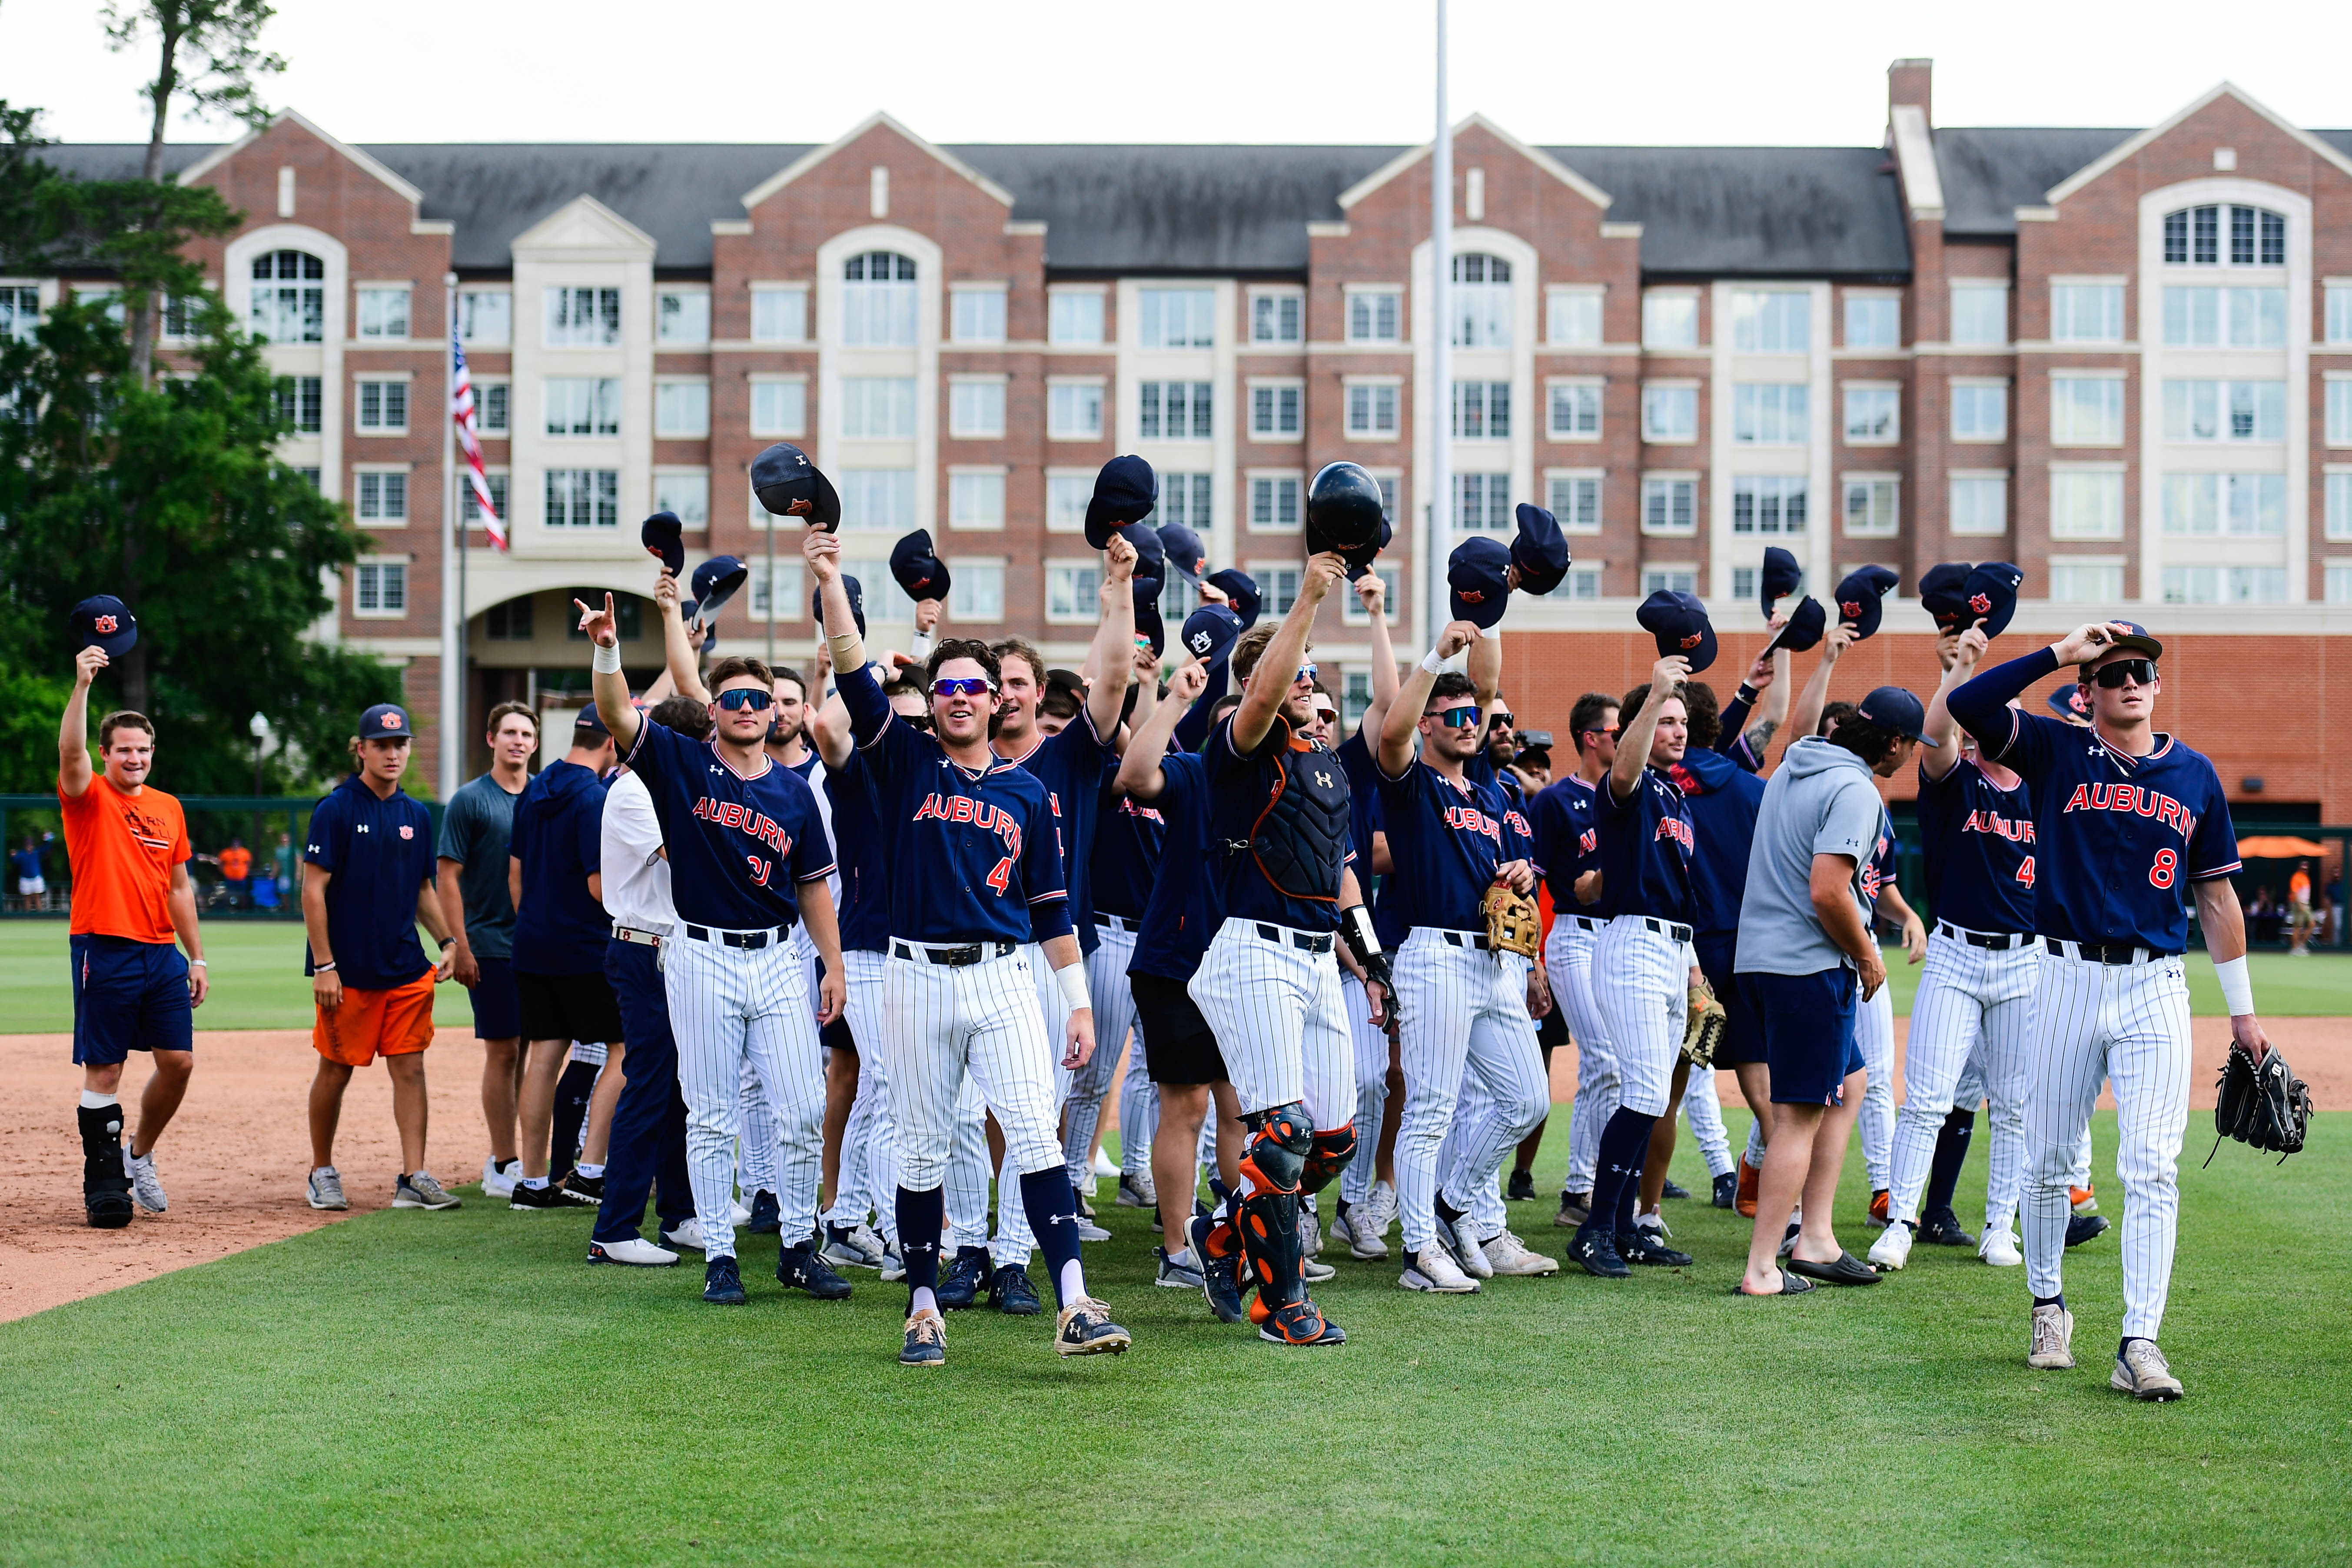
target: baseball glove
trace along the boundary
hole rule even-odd
[[[1700,1068],[1709,1068],[1727,1029],[1727,1013],[1705,982],[1689,986],[1686,1032],[1681,1049],[1682,1058]]]
[[[1539,911],[1535,901],[1501,882],[1490,884],[1481,902],[1491,948],[1498,952],[1506,951],[1534,958],[1540,949],[1541,932]]]
[[[2282,1164],[2286,1156],[2303,1150],[2313,1104],[2306,1084],[2294,1073],[2276,1047],[2270,1047],[2258,1064],[2241,1044],[2232,1042],[2219,1079],[2215,1117],[2217,1134],[2213,1152],[2209,1152],[2208,1165],[2222,1137],[2231,1138],[2261,1150],[2280,1152]]]

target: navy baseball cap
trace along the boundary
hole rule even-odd
[[[863,610],[862,584],[856,577],[845,574],[840,580],[849,602],[857,633],[861,637],[866,634],[866,625]],[[821,628],[823,625],[822,586],[812,591],[811,619]]]
[[[1969,615],[1967,584],[1972,569],[1971,563],[1942,563],[1929,568],[1919,579],[1917,593],[1922,603],[1942,632],[1956,632],[1973,623],[1974,617]]]
[[[1979,563],[1969,575],[1964,586],[1968,619],[1981,626],[1987,637],[1998,636],[2013,619],[2023,574],[2016,565],[2002,562]]]
[[[2152,659],[2161,658],[2163,649],[2162,645],[2145,626],[2134,622],[2118,620],[2109,623],[2126,628],[2126,635],[2116,638],[2104,652],[2115,649],[2127,649],[2143,653]]]
[[[1451,552],[1447,571],[1451,614],[1454,619],[1465,620],[1484,630],[1494,627],[1501,620],[1508,600],[1511,552],[1500,540],[1478,534],[1465,540]]]
[[[1508,548],[1509,561],[1517,570],[1519,590],[1539,596],[1551,593],[1563,580],[1572,557],[1553,512],[1528,503],[1519,503],[1516,510],[1517,532]]]
[[[1204,604],[1192,612],[1183,624],[1180,637],[1186,650],[1204,663],[1213,663],[1223,658],[1244,627],[1240,617],[1228,606],[1213,604]]]
[[[598,734],[609,735],[609,729],[599,714],[593,701],[580,710],[574,721],[574,729],[589,731]]]
[[[1855,709],[1856,715],[1878,729],[1935,747],[1936,743],[1924,734],[1924,706],[1915,695],[1901,687],[1883,686],[1871,691]]]
[[[1205,579],[1206,584],[1225,593],[1231,601],[1233,610],[1238,620],[1237,631],[1248,629],[1255,625],[1259,616],[1262,600],[1260,592],[1253,578],[1240,569],[1228,567],[1212,574]]]
[[[76,605],[68,614],[69,625],[81,647],[99,647],[110,658],[121,656],[135,645],[138,637],[137,622],[121,600],[112,595],[95,595]]]
[[[1767,546],[1759,577],[1760,607],[1767,617],[1770,616],[1779,599],[1797,591],[1802,581],[1802,569],[1792,552],[1780,546]]]
[[[1139,591],[1134,614],[1134,623],[1137,635],[1147,640],[1154,656],[1164,655],[1166,641],[1164,623],[1158,604],[1160,584],[1151,584],[1151,594],[1147,597]],[[1139,581],[1139,589],[1145,585]]]
[[[797,515],[809,527],[829,531],[838,524],[841,514],[839,497],[826,478],[796,445],[779,441],[761,451],[752,463],[751,476],[753,489],[763,509],[777,517]]]
[[[1156,479],[1150,465],[1140,457],[1129,454],[1113,458],[1099,469],[1084,521],[1084,531],[1087,544],[1097,550],[1106,549],[1112,531],[1127,524],[1139,522],[1155,509],[1157,497]]]
[[[2081,685],[2071,683],[2053,689],[2046,698],[2047,705],[2060,719],[2088,723],[2093,716],[2092,706]]]
[[[414,738],[408,717],[404,709],[395,704],[383,703],[368,707],[361,715],[358,733],[363,739],[399,738]]]
[[[706,622],[715,618],[718,612],[741,587],[748,579],[748,567],[739,559],[730,555],[719,555],[706,561],[695,569],[691,581],[692,595],[698,603],[698,615]]]
[[[1660,657],[1679,655],[1688,659],[1691,674],[1708,668],[1717,657],[1717,641],[1703,604],[1694,595],[1661,589],[1652,594],[1637,610],[1637,622],[1654,634]]]
[[[927,530],[917,529],[901,538],[893,547],[888,565],[894,579],[909,598],[918,602],[946,599],[952,584],[949,571],[938,555]]]
[[[1120,527],[1117,531],[1134,547],[1139,558],[1133,569],[1133,575],[1136,580],[1149,579],[1156,583],[1164,580],[1166,570],[1164,547],[1157,531],[1146,524],[1135,523]]]
[[[1808,595],[1800,603],[1768,643],[1764,651],[1768,653],[1782,647],[1795,653],[1810,650],[1821,642],[1826,627],[1826,612],[1821,603]]]
[[[1867,565],[1850,573],[1839,584],[1835,595],[1840,620],[1855,627],[1855,641],[1866,639],[1880,628],[1883,614],[1883,596],[1898,584],[1897,574],[1885,566]]]
[[[1160,526],[1157,531],[1164,560],[1190,582],[1198,583],[1205,567],[1206,555],[1203,542],[1195,531],[1182,524],[1171,523]]]
[[[683,573],[686,560],[681,521],[673,511],[662,510],[650,515],[641,525],[641,541],[648,554],[661,560],[667,571],[674,577]]]

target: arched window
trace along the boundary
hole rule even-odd
[[[1453,341],[1455,346],[1475,348],[1508,348],[1513,313],[1510,263],[1501,258],[1482,254],[1467,254],[1455,257],[1453,264],[1452,314],[1454,324]]]
[[[911,346],[916,341],[917,300],[917,268],[913,258],[890,251],[877,250],[850,257],[844,264],[843,342],[849,346]]]
[[[299,250],[283,249],[257,256],[252,265],[251,328],[257,337],[275,342],[321,342],[324,338],[324,263],[320,258]]]
[[[2283,266],[2285,260],[2285,218],[2279,213],[2247,205],[2208,205],[2180,209],[2165,216],[2164,262],[2174,265]]]

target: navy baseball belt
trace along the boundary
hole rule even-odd
[[[1255,932],[1262,940],[1280,945],[1289,945],[1301,951],[1318,954],[1330,952],[1334,940],[1331,933],[1310,933],[1295,931],[1266,922],[1254,922]]]
[[[1937,933],[1969,945],[1991,951],[2006,951],[2023,948],[2031,944],[2032,938],[2026,933],[1980,932],[1939,921],[1937,925]]]
[[[1619,917],[1637,919],[1644,928],[1654,933],[1666,935],[1670,940],[1679,942],[1687,942],[1692,939],[1693,931],[1689,925],[1663,921],[1654,917],[1639,916],[1635,917]]]
[[[1093,917],[1094,923],[1100,928],[1119,930],[1130,932],[1139,932],[1141,921],[1138,919],[1097,910]]]
[[[1486,933],[1447,930],[1442,930],[1437,932],[1447,944],[1459,948],[1469,948],[1484,951],[1491,951],[1492,945],[1491,940]]]
[[[1012,955],[1019,944],[1003,941],[958,944],[929,944],[893,938],[890,944],[891,955],[908,961],[949,967],[965,967]]]
[[[2181,954],[2126,944],[2106,944],[2083,943],[2045,937],[2043,942],[2047,951],[2055,955],[2113,966],[2124,966],[2174,958]]]
[[[680,928],[686,936],[695,941],[744,950],[761,950],[772,944],[781,945],[789,940],[793,927],[789,925],[769,929],[742,931],[722,930],[688,923]]]

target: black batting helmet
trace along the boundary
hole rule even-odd
[[[1305,526],[1308,553],[1336,551],[1352,557],[1361,552],[1376,552],[1381,542],[1383,507],[1380,484],[1365,468],[1352,462],[1341,461],[1327,465],[1311,480],[1306,502]]]

